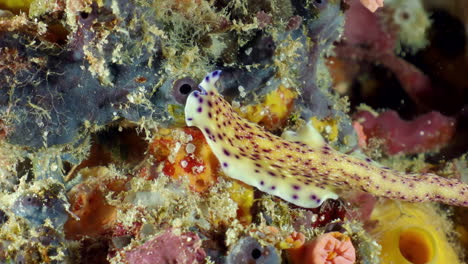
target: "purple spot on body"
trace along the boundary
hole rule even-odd
[[[221,72],[218,70],[216,71],[214,71],[212,75],[214,77],[215,77]]]
[[[198,88],[202,91],[199,93],[206,95],[207,93],[205,89],[200,85],[198,85]]]
[[[316,202],[319,203],[321,202],[321,199],[317,199]]]
[[[257,173],[261,172],[257,169],[255,169],[255,172]]]
[[[197,91],[194,92],[194,97],[197,98],[199,97],[199,92]]]
[[[203,98],[201,96],[198,101],[200,102],[198,103],[203,103]]]
[[[210,128],[205,128],[205,132],[210,135],[211,133],[212,132],[208,129]]]
[[[292,186],[294,190],[299,190],[300,188],[300,186],[296,185],[294,185]]]
[[[206,76],[205,79],[208,83],[210,79],[209,76]]]
[[[316,198],[316,195],[312,195],[309,197],[313,200],[316,200],[317,196]]]
[[[275,190],[276,188],[276,186],[271,186],[271,190]]]
[[[223,163],[223,167],[226,167],[224,168],[228,167],[228,163],[224,162]]]
[[[228,150],[224,149],[223,150],[223,151],[226,156],[230,156],[230,152]]]
[[[208,116],[211,120],[212,116],[211,112],[208,112]]]
[[[202,112],[202,108],[200,107],[198,107],[197,110],[198,113],[201,113]]]
[[[274,177],[277,175],[273,172],[269,171],[268,174]]]
[[[264,185],[264,181],[260,181],[260,185],[264,186],[262,185]]]
[[[188,121],[192,121],[193,119],[194,118],[189,118],[191,117],[187,118]]]
[[[209,107],[212,107],[212,105],[211,101],[208,101],[207,103]]]
[[[291,197],[295,200],[299,199],[298,198],[298,195],[295,194]]]

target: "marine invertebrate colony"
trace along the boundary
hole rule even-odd
[[[290,251],[290,259],[295,263],[309,263],[313,264],[317,263],[332,264],[353,264],[356,260],[356,254],[355,249],[349,237],[339,232],[329,232],[331,233],[326,233],[318,237],[314,240],[308,243],[298,250]]]
[[[456,180],[443,178],[429,173],[408,175],[388,168],[375,166],[370,159],[363,160],[343,154],[330,148],[321,138],[301,139],[298,133],[286,133],[286,136],[295,141],[289,141],[266,132],[259,126],[242,119],[218,93],[214,85],[221,74],[221,71],[215,71],[205,77],[200,85],[201,91],[193,91],[187,99],[185,111],[187,125],[200,127],[214,153],[219,160],[226,175],[254,186],[267,193],[274,195],[299,206],[309,208],[316,207],[322,204],[325,199],[337,199],[336,189],[361,189],[377,196],[413,202],[435,201],[453,205],[468,206],[468,186]],[[309,132],[313,132],[309,125]]]

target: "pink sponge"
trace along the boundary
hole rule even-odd
[[[363,132],[367,138],[374,138],[383,139],[385,143],[385,150],[390,154],[411,154],[424,152],[434,150],[445,145],[453,136],[455,128],[455,119],[443,115],[435,111],[422,115],[411,121],[402,120],[395,111],[387,111],[375,116],[371,113],[367,111],[361,111],[354,118],[359,122],[363,128]]]
[[[194,233],[188,232],[177,235],[171,230],[167,230],[162,234],[131,250],[126,253],[126,260],[131,264],[163,264],[167,263],[188,264],[203,263],[207,253],[201,248],[202,242],[198,236]]]

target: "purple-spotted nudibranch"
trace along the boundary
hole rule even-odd
[[[413,202],[433,201],[460,206],[468,206],[468,186],[454,179],[448,179],[432,174],[406,174],[387,168],[379,167],[369,159],[362,160],[336,151],[329,146],[319,137],[300,138],[301,134],[314,131],[310,124],[297,133],[293,132],[284,133],[289,140],[268,133],[259,126],[241,118],[218,93],[214,85],[222,71],[214,71],[205,77],[200,84],[201,91],[194,91],[188,97],[185,108],[186,122],[188,126],[196,126],[202,131],[210,147],[220,162],[223,172],[228,176],[253,186],[264,192],[277,196],[296,205],[307,208],[319,207],[326,199],[336,199],[338,196],[335,191],[341,189],[350,189],[363,190],[377,196]]]

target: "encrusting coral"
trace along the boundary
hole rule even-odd
[[[383,167],[378,167],[369,159],[363,160],[343,154],[329,147],[316,132],[314,137],[301,139],[300,133],[314,135],[312,126],[307,126],[297,134],[291,133],[285,135],[294,141],[288,141],[264,131],[261,127],[242,119],[217,92],[215,85],[222,71],[214,71],[205,77],[200,85],[201,91],[194,91],[188,97],[185,109],[187,125],[200,127],[213,152],[219,160],[224,173],[228,176],[256,187],[260,190],[302,207],[311,208],[320,206],[324,200],[339,198],[334,189],[341,188],[363,190],[377,196],[413,202],[435,201],[453,205],[468,206],[468,186],[454,179],[448,179],[429,173],[409,175]]]

